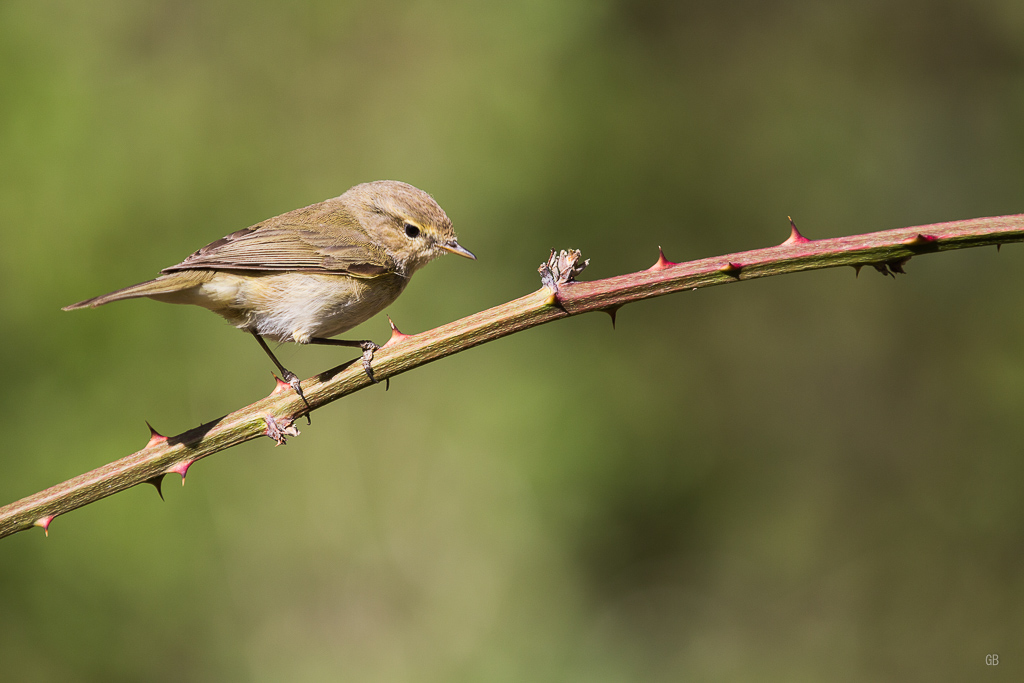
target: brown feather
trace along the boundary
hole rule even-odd
[[[284,271],[347,273],[359,277],[373,276],[396,270],[396,264],[384,249],[372,242],[361,227],[351,225],[330,234],[305,225],[293,225],[273,220],[258,226],[233,233],[202,248],[177,265],[163,269],[163,273],[201,269]]]
[[[174,302],[177,293],[190,289],[210,280],[215,273],[196,270],[164,275],[152,280],[124,288],[67,306],[62,309],[66,311],[99,306],[115,301],[134,298],[147,297],[159,297],[163,300]]]

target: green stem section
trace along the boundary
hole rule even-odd
[[[545,289],[437,328],[410,336],[396,334],[387,345],[375,353],[373,368],[379,381],[478,345],[567,316],[597,310],[613,311],[626,303],[682,291],[764,277],[839,266],[873,266],[885,273],[902,272],[902,265],[913,256],[940,251],[1024,241],[1024,214],[912,227],[840,238],[811,241],[793,238],[778,246],[677,264],[660,261],[651,269],[601,280],[560,285],[557,294]],[[143,482],[158,482],[165,473],[181,473],[197,460],[267,434],[267,416],[286,426],[306,411],[303,402],[290,390],[280,391],[217,420],[165,440],[156,439],[136,453],[0,508],[0,538],[37,525],[47,528],[52,518]],[[312,410],[372,384],[357,361],[327,371],[301,383]]]

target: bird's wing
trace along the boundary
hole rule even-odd
[[[358,277],[373,277],[398,270],[397,265],[384,249],[373,243],[362,229],[350,226],[331,234],[296,225],[277,223],[272,226],[257,226],[232,233],[198,250],[179,264],[163,269],[163,273],[198,269],[324,272],[349,274]]]

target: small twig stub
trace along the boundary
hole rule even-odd
[[[287,418],[280,418],[276,419],[271,415],[267,415],[263,418],[266,425],[265,435],[274,440],[278,446],[286,444],[286,437],[290,436],[292,437],[297,436],[301,433],[294,425],[294,420]]]
[[[559,286],[572,282],[589,264],[589,259],[581,261],[581,252],[577,250],[561,251],[557,253],[552,249],[547,261],[541,264],[538,270],[541,276],[542,284],[553,292],[557,294]]]

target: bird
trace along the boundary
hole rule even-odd
[[[375,382],[371,362],[378,345],[371,341],[331,339],[374,316],[393,302],[404,290],[414,272],[447,252],[475,260],[476,256],[459,244],[449,217],[429,194],[403,181],[383,180],[355,185],[340,196],[277,216],[229,234],[199,249],[178,264],[163,269],[157,278],[63,307],[66,311],[100,306],[115,301],[144,297],[168,303],[197,305],[215,312],[234,326],[252,335],[277,367],[285,380],[309,408],[297,376],[282,365],[265,341],[357,347],[363,350],[362,362],[367,375]]]

